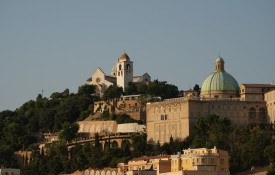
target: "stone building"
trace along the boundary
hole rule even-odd
[[[217,150],[215,146],[213,149],[201,148],[193,149],[189,149],[183,150],[183,154],[179,153],[176,155],[170,155],[150,156],[148,157],[146,156],[132,159],[126,163],[118,163],[118,175],[175,175],[173,174],[182,175],[230,175],[229,168],[229,159],[228,152],[223,150],[218,149]]]
[[[229,156],[227,151],[216,149],[216,147],[212,148],[214,149],[201,148],[193,149],[188,148],[190,149],[183,150],[183,154],[179,153],[178,155],[172,155],[171,158],[171,172],[174,172],[182,170],[186,170],[207,171],[225,171],[229,173]]]
[[[268,120],[274,124],[275,122],[275,90],[272,90],[272,91],[265,93],[265,99],[267,107],[268,114],[267,116]]]
[[[97,86],[96,87],[96,95],[101,96],[102,96],[105,91],[108,87],[112,85],[116,85],[121,87],[124,89],[127,87],[129,82],[136,83],[147,83],[151,81],[151,76],[147,73],[142,74],[144,75],[138,76],[134,76],[133,74],[134,68],[133,61],[130,60],[129,56],[125,53],[123,53],[120,57],[117,62],[113,67],[111,72],[110,75],[106,75],[100,68],[97,68],[95,72],[92,75],[86,82],[86,84],[93,85]]]
[[[152,175],[157,175],[161,173],[170,172],[171,172],[171,160],[170,155],[162,155],[164,156],[159,156],[143,157],[131,159],[128,163],[119,163],[118,165],[119,175],[138,175],[139,171],[145,172],[149,172],[147,173],[143,173],[141,174]]]
[[[181,97],[183,98],[168,99],[161,102],[151,103],[147,103],[146,109],[147,141],[154,144],[158,141],[162,144],[169,141],[170,136],[177,138],[184,138],[190,135],[193,124],[201,117],[210,114],[215,114],[221,117],[230,119],[233,125],[259,124],[268,122],[266,106],[266,101],[264,101],[264,92],[266,92],[275,86],[271,85],[257,85],[258,88],[262,90],[260,94],[256,93],[247,93],[250,91],[247,85],[241,85],[241,94],[240,92],[240,88],[235,78],[225,71],[224,66],[224,60],[220,57],[218,57],[215,62],[215,71],[208,76],[202,83],[201,93],[200,97],[193,96]]]

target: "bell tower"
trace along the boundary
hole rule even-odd
[[[123,53],[120,57],[118,61],[116,67],[117,65],[117,71],[116,75],[117,79],[117,85],[123,88],[124,91],[127,86],[128,86],[128,83],[133,81],[133,62],[131,61],[130,60],[129,56],[125,53]]]

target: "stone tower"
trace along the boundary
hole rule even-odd
[[[133,62],[131,61],[130,60],[129,56],[125,53],[123,53],[119,59],[117,65],[116,64],[117,75],[116,73],[117,81],[117,86],[119,86],[123,88],[124,91],[127,86],[128,86],[128,83],[133,81]]]

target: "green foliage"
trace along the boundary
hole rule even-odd
[[[115,85],[110,85],[112,86],[109,86],[105,92],[104,93],[103,99],[104,98],[106,100],[108,100],[120,98],[120,97],[123,93],[123,88],[121,87],[119,87]]]
[[[228,134],[230,133],[231,129],[231,125],[230,120],[226,118],[222,119],[219,119],[219,116],[213,114],[203,117],[199,118],[197,122],[195,123],[194,128],[194,136],[193,134],[194,139],[192,145],[192,147],[202,147],[204,146],[208,148],[212,148],[216,146],[220,149],[222,149],[227,150],[228,148],[227,142],[228,138]]]
[[[194,128],[194,132],[192,138],[192,147],[205,147],[212,148],[216,145],[218,149],[228,150],[230,154],[230,171],[233,173],[238,172],[249,169],[253,166],[263,166],[268,164],[268,158],[273,162],[273,151],[274,147],[271,144],[271,133],[270,129],[265,129],[265,127],[258,127],[260,126],[250,128],[248,127],[233,127],[228,119],[221,119],[215,115],[207,115],[209,116],[202,117],[195,123]]]
[[[15,159],[13,158],[14,156],[13,157],[14,152],[12,148],[11,147],[11,146],[3,144],[5,143],[0,143],[0,167],[17,167]]]
[[[189,137],[188,137],[184,139],[180,139],[178,138],[174,139],[171,135],[170,140],[170,142],[168,143],[164,143],[161,147],[158,141],[156,148],[156,155],[163,154],[169,154],[169,155],[173,154],[177,154],[177,152],[181,152],[184,149],[186,149],[190,147],[191,143],[191,141]]]
[[[193,90],[197,92],[197,96],[200,96],[201,89],[198,84],[195,84],[194,88],[193,86]]]
[[[69,142],[73,140],[76,136],[79,129],[79,125],[76,123],[74,123],[70,124],[69,122],[65,122],[62,126],[62,129],[59,135],[59,138]]]
[[[78,89],[78,94],[86,95],[90,95],[95,93],[95,86],[93,85],[88,85],[87,84],[80,86]]]
[[[69,96],[69,89],[65,89],[62,93],[56,92],[52,93],[50,97],[51,99],[55,99],[66,98]]]
[[[70,93],[68,89],[65,89],[62,93],[54,92],[51,96],[51,98],[42,97],[41,93],[37,96],[36,100],[31,100],[25,103],[20,107],[14,111],[10,111],[8,110],[0,112],[0,143],[7,145],[9,145],[11,149],[16,151],[21,149],[26,148],[31,144],[37,141],[32,135],[38,132],[60,131],[64,122],[72,123],[80,119],[87,117],[91,111],[90,107],[93,102],[93,97],[86,92],[91,92],[92,87],[88,87],[84,85],[79,88],[80,89],[78,94]]]
[[[267,174],[268,175],[275,175],[275,163],[274,163],[273,164],[272,163],[268,169]]]
[[[129,115],[125,114],[119,114],[117,115],[113,115],[113,118],[115,118],[115,122],[116,120],[117,124],[130,123],[139,123],[141,122],[134,119],[132,119]]]
[[[137,84],[129,83],[128,87],[126,88],[124,92],[126,95],[145,94],[153,96],[158,96],[162,98],[162,99],[175,98],[177,97],[179,93],[178,89],[179,88],[174,85],[168,84],[165,82],[161,82],[157,80],[153,81],[148,84]]]
[[[267,146],[264,151],[264,156],[268,158],[269,158],[270,163],[275,163],[275,143],[272,144]]]
[[[125,88],[124,93],[127,95],[135,95],[139,94],[138,89],[138,85],[135,84],[131,82],[129,82],[127,87]]]
[[[133,152],[132,153],[133,157],[141,157],[139,156],[145,155],[145,154],[147,147],[147,143],[146,141],[147,137],[146,133],[141,133],[143,134],[136,134],[131,137],[132,143]]]

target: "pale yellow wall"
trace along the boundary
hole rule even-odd
[[[222,171],[224,172],[210,171],[199,171],[187,170],[183,170],[181,171],[173,172],[158,174],[161,175],[230,175],[230,172]]]
[[[275,85],[265,84],[241,84],[240,87],[240,96],[243,101],[263,101],[264,99],[264,93],[269,92],[267,91],[273,90],[275,89]]]
[[[275,90],[265,93],[265,98],[268,114],[267,113],[268,118],[268,122],[270,122],[275,123]]]
[[[215,148],[211,149],[201,148],[197,148],[199,149],[190,149],[184,150],[182,155],[178,156],[179,155],[175,155],[171,156],[171,168],[172,172],[174,172],[182,170],[203,170],[208,171],[206,170],[217,171],[229,171],[229,158],[228,153],[227,151],[219,150]]]
[[[238,92],[234,91],[211,91],[211,92],[210,94],[207,90],[206,92],[201,92],[201,95],[199,95],[203,98],[238,98],[239,96]]]
[[[124,172],[138,170],[145,170],[149,167],[152,167],[154,171],[155,169],[157,174],[165,172],[170,172],[171,170],[171,159],[169,158],[155,158],[149,159],[151,158],[144,158],[147,160],[140,159],[142,160],[130,160],[127,164],[123,163],[119,163],[118,166],[118,170],[119,168],[120,172]]]
[[[216,114],[222,118],[226,118],[230,119],[233,125],[245,125],[253,123],[257,124],[262,123],[266,123],[266,115],[260,113],[260,109],[266,111],[266,105],[265,101],[241,101],[237,99],[207,99],[209,100],[194,98],[180,98],[176,99],[170,99],[165,101],[153,103],[148,103],[146,107],[146,113],[147,121],[146,125],[147,133],[147,141],[153,143],[157,143],[158,141],[162,144],[169,141],[171,134],[173,138],[185,138],[190,135],[191,129],[193,125],[200,117],[205,116],[209,114]],[[255,117],[251,117],[250,112],[251,107],[256,110]]]
[[[177,99],[173,100],[162,102],[147,104],[146,109],[146,123],[147,135],[147,139],[150,143],[152,141],[156,143],[158,141],[162,144],[165,142],[169,142],[169,141],[171,134],[173,138],[184,138],[189,135],[189,126],[188,103],[185,102],[180,99],[176,100]]]

